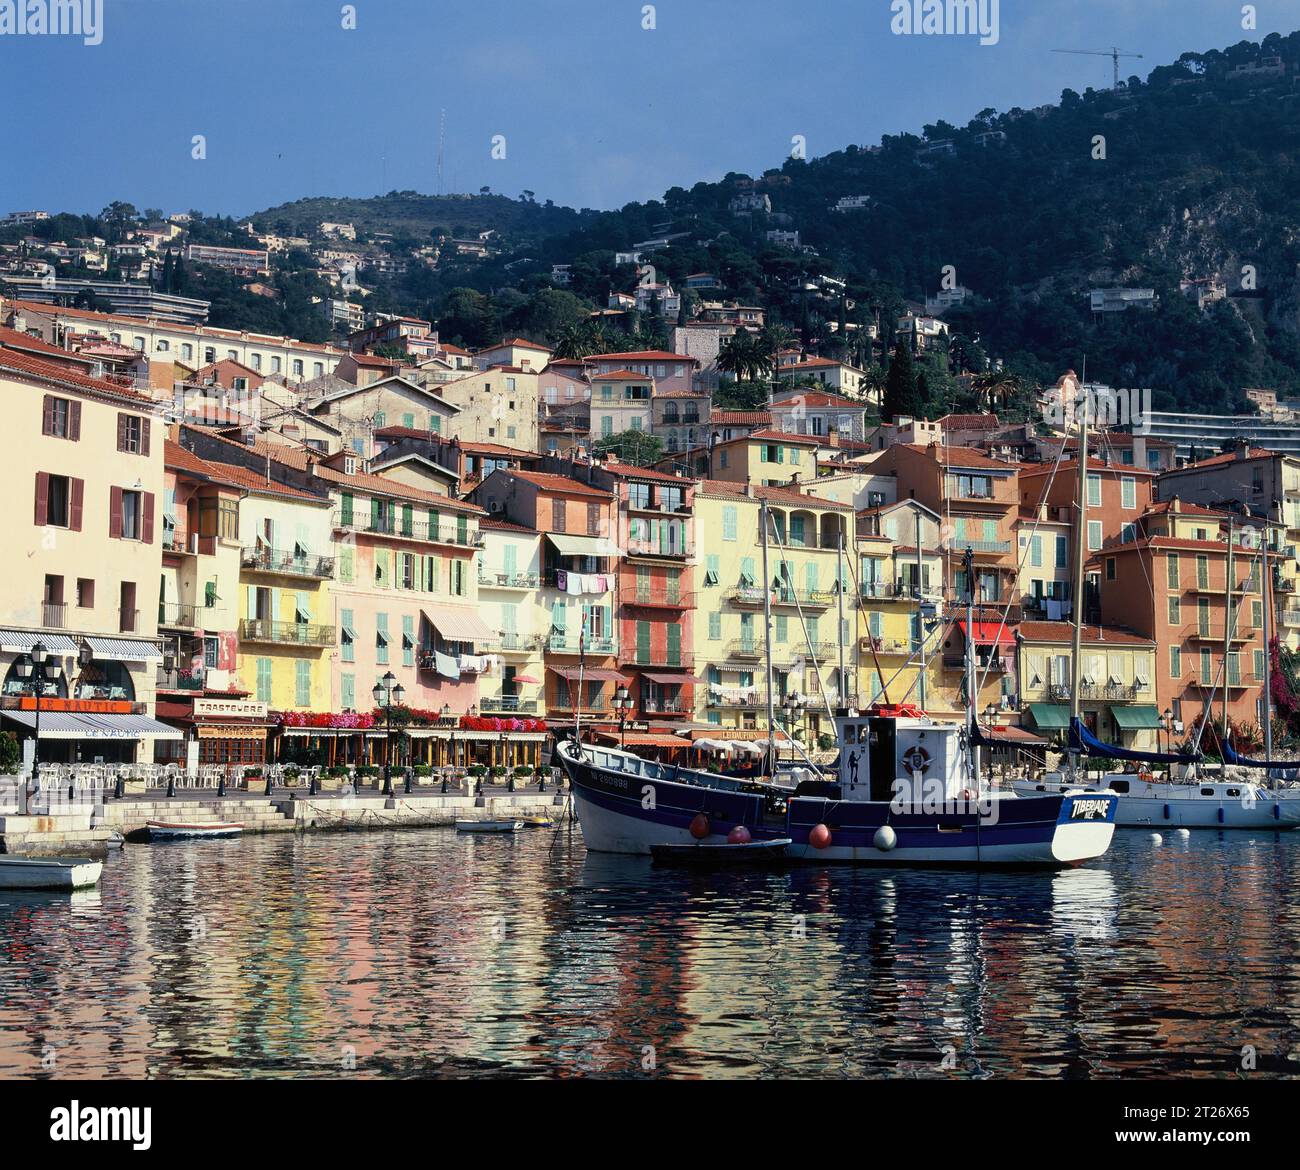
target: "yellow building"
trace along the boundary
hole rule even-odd
[[[850,562],[852,555],[852,506],[825,501],[788,488],[756,486],[704,479],[696,489],[696,528],[703,554],[696,570],[696,617],[694,628],[696,671],[706,684],[696,688],[696,721],[732,728],[766,728],[764,600],[770,596],[774,699],[777,708],[786,694],[797,693],[808,698],[807,710],[800,720],[811,739],[832,731],[825,706],[853,693],[857,667]],[[762,501],[768,503],[770,519],[767,576],[764,580],[759,514]],[[840,685],[839,668],[840,646],[844,646],[846,685]],[[845,593],[843,627],[839,625],[839,592]],[[841,539],[849,546],[841,557]]]
[[[747,435],[715,443],[708,453],[710,478],[742,485],[750,483],[760,486],[791,485],[816,480],[816,453],[821,441],[817,438],[761,429]]]
[[[7,444],[2,474],[15,507],[7,524],[6,571],[0,575],[0,675],[3,679],[4,727],[29,740],[34,727],[34,689],[23,675],[35,643],[48,649],[42,704],[42,760],[151,759],[154,738],[175,738],[177,733],[153,722],[157,669],[162,657],[157,638],[160,551],[164,482],[162,429],[153,415],[153,401],[109,381],[86,377],[64,365],[0,347],[0,392],[4,395]]]

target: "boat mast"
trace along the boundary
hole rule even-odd
[[[837,550],[837,583],[839,651],[839,708],[844,711],[849,705],[847,701],[848,685],[845,672],[844,603],[844,594],[845,578],[844,567],[845,535],[841,530]]]
[[[1070,694],[1070,729],[1080,717],[1081,706],[1080,702],[1082,635],[1084,588],[1084,561],[1087,529],[1088,401],[1083,383],[1078,383],[1074,406],[1079,425],[1077,490],[1078,494],[1078,526],[1075,534],[1074,593],[1074,620],[1072,634],[1072,652]],[[1071,775],[1076,774],[1078,769],[1078,754],[1071,749],[1068,751]]]
[[[916,604],[918,639],[918,649],[920,661],[919,674],[919,699],[920,707],[923,712],[927,709],[926,677],[928,664],[927,659],[925,623],[923,609],[924,601],[923,580],[923,558],[921,545],[922,523],[920,505],[913,502],[913,515],[915,528],[916,550]]]
[[[771,579],[769,575],[768,544],[768,532],[769,516],[767,500],[763,497],[760,501],[760,512],[764,613],[765,671],[765,682],[768,728],[768,751],[769,775],[774,775],[776,768],[776,748],[774,718],[771,612]]]
[[[1265,744],[1265,759],[1272,759],[1271,694],[1271,625],[1270,621],[1271,585],[1271,570],[1268,559],[1267,528],[1261,536],[1261,582],[1264,650],[1263,703],[1264,736]]]
[[[1233,618],[1234,518],[1230,513],[1228,523],[1228,537],[1227,564],[1225,584],[1226,593],[1224,647],[1223,682],[1223,737],[1226,741],[1229,734],[1229,717],[1228,713],[1229,685],[1228,667],[1234,623]]]
[[[968,545],[964,555],[964,567],[967,580],[966,633],[964,653],[968,710],[968,725],[967,732],[969,747],[967,758],[972,791],[978,792],[981,773],[979,748],[974,741],[978,721],[976,685],[975,654],[974,650],[976,633],[974,614],[975,575],[974,570],[973,549]]]

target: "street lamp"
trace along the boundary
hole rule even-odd
[[[791,741],[791,763],[793,764],[796,758],[794,750],[794,724],[806,705],[806,700],[796,691],[787,693],[782,700],[781,706],[785,714],[785,720],[787,731]]]
[[[1162,715],[1166,737],[1166,753],[1171,752],[1172,744],[1172,727],[1173,713],[1171,708],[1166,708]]]
[[[57,678],[59,670],[57,661],[48,661],[48,650],[42,642],[35,642],[29,652],[29,656],[16,664],[17,673],[25,685],[30,681],[33,689],[35,707],[32,783],[32,796],[37,796],[39,792],[39,721],[42,697],[46,682]]]
[[[390,669],[374,686],[372,693],[376,706],[384,707],[386,718],[386,743],[383,795],[392,797],[391,774],[392,743],[391,738],[393,705],[402,705],[404,698],[404,689]]]
[[[994,729],[994,722],[998,712],[998,708],[994,703],[989,703],[986,708],[985,712],[988,729],[990,736]],[[993,772],[994,774],[993,748],[990,743],[988,750],[989,756],[989,786],[991,791],[994,785]]]
[[[613,704],[619,715],[620,739],[621,750],[626,750],[625,732],[629,710],[633,702],[626,684],[620,684],[616,690],[613,700]]]

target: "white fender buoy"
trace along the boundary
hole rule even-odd
[[[1150,839],[1153,844],[1158,845],[1163,844],[1163,837],[1158,833],[1152,833]]]
[[[888,852],[894,849],[897,843],[897,836],[895,830],[889,825],[882,825],[876,831],[873,838],[873,845],[882,852]]]
[[[1182,838],[1191,837],[1190,829],[1183,827],[1175,830],[1175,835]]]

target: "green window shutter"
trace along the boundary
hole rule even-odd
[[[603,634],[603,638],[607,641],[612,642],[614,638],[612,620],[612,607],[608,605],[601,607],[603,622],[602,626]]]
[[[413,413],[403,413],[402,418],[402,425],[408,429],[415,429],[415,417]]]
[[[667,626],[667,664],[671,666],[680,666],[682,661],[681,654],[682,629],[680,625],[674,623]]]
[[[246,601],[246,615],[249,620],[255,620],[257,616],[256,601],[256,586],[247,586]]]
[[[413,506],[409,504],[402,504],[402,526],[401,531],[404,536],[413,536]]]
[[[737,540],[737,509],[733,506],[724,506],[723,511],[723,540],[733,542]]]
[[[762,445],[760,448],[760,462],[764,463],[768,462],[768,449],[766,445]]]
[[[379,531],[381,527],[381,504],[378,498],[372,497],[370,501],[371,506],[370,521],[370,528],[374,531]]]
[[[341,497],[340,521],[344,525],[351,525],[353,522],[354,510],[354,495],[350,492],[342,492]]]
[[[1056,536],[1056,542],[1055,561],[1056,567],[1061,568],[1068,566],[1068,551],[1067,538],[1064,536]]]
[[[512,636],[517,634],[517,615],[518,609],[517,605],[511,604],[506,604],[501,607],[503,634]]]
[[[818,572],[816,564],[811,562],[805,565],[805,582],[806,588],[809,593],[813,593],[817,591],[818,587]]]
[[[720,556],[717,554],[706,554],[706,570],[705,585],[718,585],[720,578]]]
[[[716,611],[708,613],[708,623],[709,639],[715,641],[721,640],[722,614]]]
[[[348,673],[340,675],[340,706],[346,710],[355,710],[356,706],[355,693],[355,675]]]
[[[808,635],[808,641],[815,643],[819,641],[819,619],[816,617],[808,617],[806,620]]]
[[[1031,537],[1030,547],[1031,563],[1032,567],[1041,567],[1042,563],[1042,540],[1041,536],[1035,535]]]
[[[790,543],[800,545],[805,544],[805,519],[800,516],[795,516],[790,519],[789,527],[790,533]]]
[[[562,601],[557,599],[553,601],[552,610],[552,625],[555,630],[562,634],[566,632],[567,614],[567,609],[566,604]]]
[[[788,619],[787,615],[782,614],[775,617],[775,640],[779,643],[785,643],[788,638]]]
[[[427,525],[428,523],[427,535],[429,539],[437,539],[440,534],[440,514],[437,509],[429,508],[427,514]]]
[[[414,627],[414,617],[409,614],[402,614],[402,648],[403,666],[415,666]]]
[[[642,662],[648,662],[651,654],[651,630],[649,621],[637,621],[636,626],[636,645],[637,661]]]
[[[306,660],[300,660],[296,662],[295,697],[296,706],[307,707],[311,706],[311,662]]]
[[[430,557],[429,562],[428,592],[435,593],[440,590],[440,562],[436,557]]]
[[[743,582],[747,585],[753,585],[756,581],[756,577],[755,558],[751,557],[742,558],[741,575]]]
[[[506,544],[503,549],[503,570],[507,577],[512,578],[517,574],[517,547],[512,544]]]
[[[341,631],[340,635],[341,649],[341,660],[345,662],[355,662],[355,643],[352,637]],[[352,609],[340,609],[340,623],[344,630],[354,630],[354,615]]]
[[[456,519],[456,539],[458,544],[464,545],[468,543],[468,517],[464,515],[459,515]]]
[[[341,582],[352,582],[354,578],[354,548],[350,545],[346,545],[341,549],[339,561],[339,576]]]
[[[376,663],[386,665],[389,661],[388,638],[388,622],[386,613],[377,613],[376,618],[377,635],[382,633],[383,637],[376,637]]]
[[[430,422],[431,430],[436,434],[440,434],[441,432],[442,421],[441,416],[435,415],[430,415]]]
[[[877,638],[881,637],[882,623],[882,615],[880,611],[871,611],[869,614],[869,627],[871,636]]]

